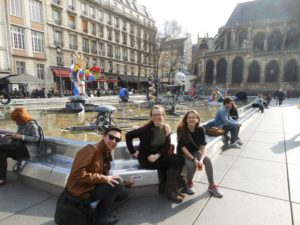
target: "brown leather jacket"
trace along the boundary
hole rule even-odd
[[[109,150],[106,146],[103,141],[102,141],[94,145],[88,145],[82,148],[76,155],[73,164],[66,186],[67,191],[73,196],[81,198],[86,199],[90,198],[90,192],[95,188],[96,184],[103,183],[107,183],[107,176],[109,173],[110,167],[110,163],[112,160],[111,154]]]

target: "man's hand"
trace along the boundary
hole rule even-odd
[[[133,154],[131,155],[135,158],[138,158],[139,152],[140,151],[137,151]]]
[[[119,184],[120,183],[116,180],[120,179],[120,176],[116,175],[111,175],[113,176],[109,176],[107,177],[108,179],[107,183],[113,187],[115,187],[115,184]]]
[[[160,154],[158,153],[156,154],[152,154],[148,156],[148,158],[149,162],[153,163],[154,162],[160,157]]]

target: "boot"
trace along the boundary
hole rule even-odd
[[[166,195],[170,201],[171,201],[175,203],[181,203],[183,200],[183,198],[179,196],[175,193],[174,189],[176,185],[177,181],[176,182],[177,178],[178,170],[174,169],[168,169],[167,172],[166,185],[165,192],[166,190]]]
[[[181,172],[180,170],[179,170],[176,177],[177,178],[176,181],[174,188],[175,189],[173,189],[176,194],[182,198],[184,198],[186,195],[184,193],[180,192],[179,188],[177,188],[181,185],[179,185],[182,179]]]
[[[166,170],[164,169],[159,169],[157,170],[159,182],[158,192],[159,194],[163,194],[165,193],[166,179]]]

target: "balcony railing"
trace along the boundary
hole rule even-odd
[[[64,45],[62,41],[54,41],[54,45],[56,46],[60,46],[63,47],[63,45]]]
[[[91,53],[96,54],[97,54],[97,50],[98,49],[94,48],[92,50],[91,48]]]
[[[54,22],[55,24],[60,25],[61,25],[61,20],[57,19],[55,19]]]
[[[71,5],[68,5],[68,10],[75,11],[75,7]]]
[[[69,48],[73,50],[77,50],[77,45],[73,44],[69,44]]]
[[[59,0],[52,0],[53,3],[59,5],[61,5],[61,1]]]
[[[89,48],[87,47],[83,47],[82,51],[83,49],[83,52],[88,53],[89,53]]]

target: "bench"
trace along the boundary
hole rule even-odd
[[[32,185],[47,192],[58,196],[63,190],[67,181],[72,165],[74,157],[79,150],[89,142],[69,140],[71,139],[45,137],[45,149],[44,154],[35,158],[24,160],[18,165],[12,160],[8,160],[8,171],[13,172],[18,175],[18,179],[29,185]],[[157,194],[158,176],[156,170],[151,170],[139,169],[139,165],[137,160],[132,158],[127,150],[125,142],[120,142],[116,150],[113,151],[112,155],[114,159],[112,163],[111,174],[118,174],[125,180],[131,179],[135,180],[135,188],[133,188],[134,194],[131,195],[135,197],[145,196],[149,196],[150,193]],[[217,156],[220,151],[223,144],[221,136],[217,137],[206,136],[208,145],[206,146],[208,154],[212,159]],[[242,123],[259,110],[248,105],[239,109],[240,119]],[[176,134],[171,135],[172,143],[176,145]],[[138,147],[138,142],[134,142],[134,146]]]

